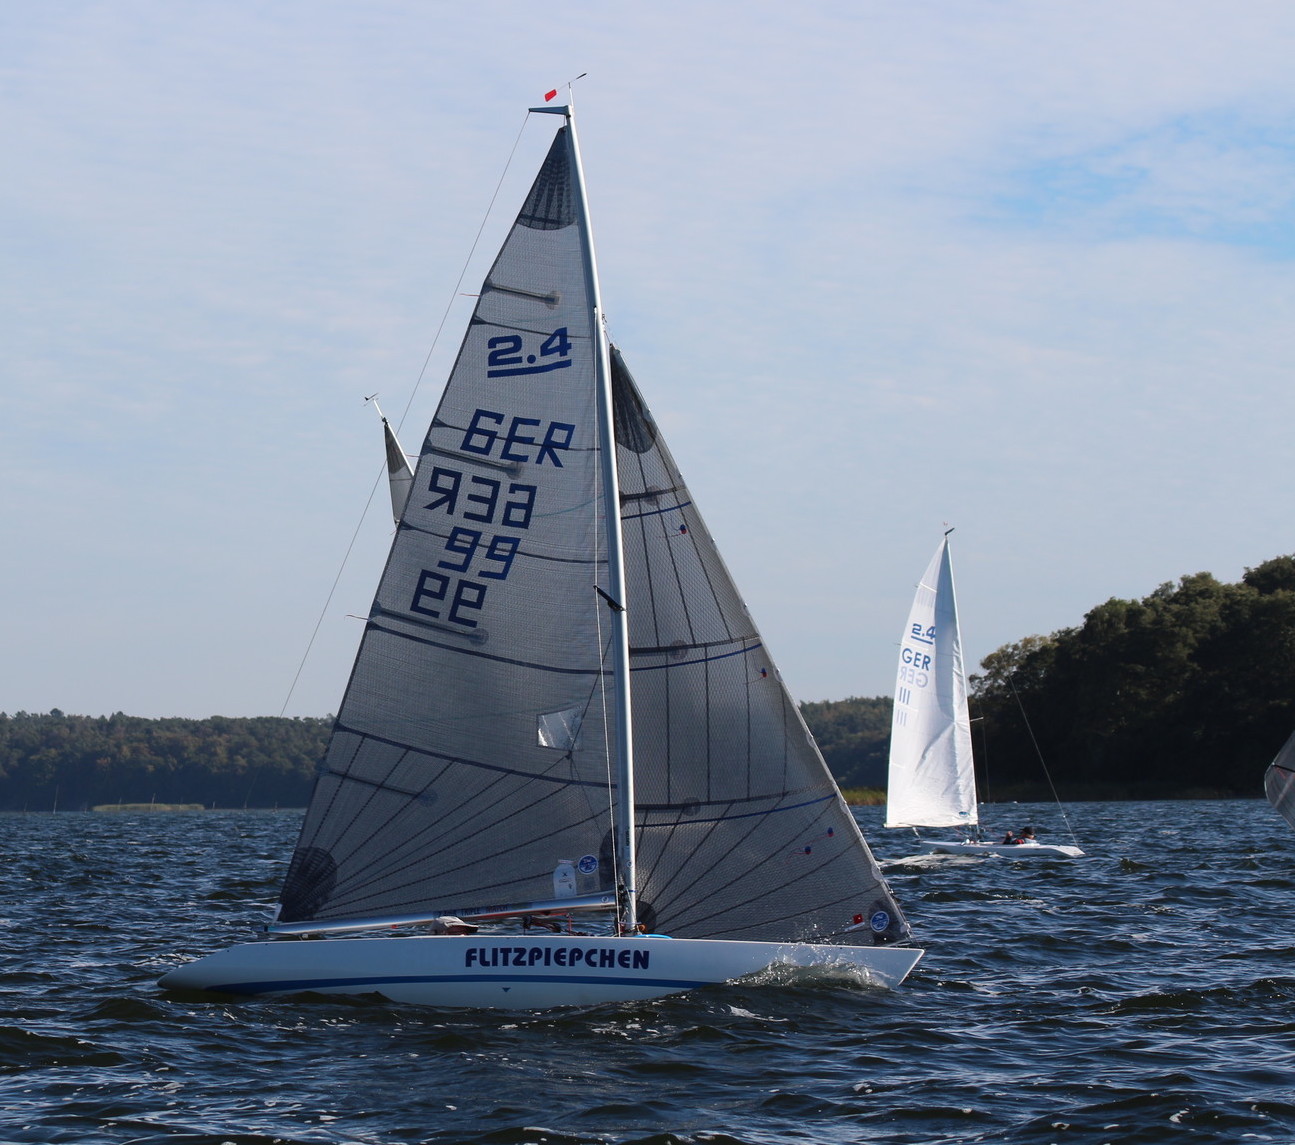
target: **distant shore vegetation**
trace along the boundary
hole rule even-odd
[[[333,719],[329,718],[230,717],[149,719],[117,713],[107,716],[68,715],[56,709],[46,714],[0,714],[0,810],[142,810],[189,805],[231,808],[248,807],[305,806]]]
[[[1062,800],[1262,797],[1263,771],[1295,727],[1295,556],[1280,556],[1247,571],[1238,583],[1223,583],[1205,571],[1163,584],[1139,601],[1112,599],[1089,611],[1079,626],[1016,641],[989,654],[970,678],[970,707],[979,796],[984,801],[1047,801],[1056,793]],[[885,788],[891,708],[890,697],[807,703],[801,709],[836,777],[843,788]]]
[[[1233,585],[1201,572],[1161,586],[1140,601],[1112,599],[1088,612],[1081,625],[1006,645],[986,657],[971,680],[970,702],[980,798],[991,801],[1065,800],[1261,796],[1263,770],[1295,726],[1295,556],[1281,556],[1250,569]],[[199,719],[69,715],[55,709],[46,714],[0,713],[0,811],[304,807],[327,742],[333,718],[222,717]],[[891,706],[889,696],[802,703],[801,712],[849,802],[884,803]]]

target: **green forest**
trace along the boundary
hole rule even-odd
[[[1023,639],[987,655],[971,680],[970,709],[982,800],[1050,799],[1053,786],[1062,799],[1165,798],[1262,795],[1262,772],[1295,726],[1295,556],[1281,556],[1257,566],[1232,585],[1200,572],[1160,586],[1140,601],[1112,599],[1091,610],[1077,627]],[[67,715],[57,709],[45,714],[0,714],[0,811],[82,810],[112,804],[201,804],[208,807],[288,807],[305,805],[332,718],[216,717],[199,719]],[[804,703],[800,708],[838,782],[845,788],[884,788],[891,709],[889,696]]]
[[[986,801],[1050,799],[1054,788],[1063,800],[1261,796],[1263,771],[1295,727],[1295,556],[1280,556],[1246,571],[1239,583],[1225,584],[1206,572],[1161,585],[1140,601],[1112,599],[1089,611],[1079,626],[1020,640],[988,655],[970,678],[969,704],[980,798]],[[801,705],[826,759],[842,787],[884,788],[890,719],[889,697]]]
[[[201,804],[208,807],[304,806],[332,723],[331,718],[222,717],[149,719],[121,714],[96,717],[67,715],[56,709],[47,714],[0,714],[0,810],[83,810],[106,804]]]
[[[973,736],[992,799],[1044,797],[1040,757],[1063,798],[1148,798],[1262,794],[1263,771],[1295,727],[1295,556],[1280,556],[1246,571],[1239,584],[1225,584],[1204,572],[1162,585],[1140,601],[1111,599],[1088,612],[1080,626],[1006,645],[983,659],[971,702]]]

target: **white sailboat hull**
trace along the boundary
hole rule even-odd
[[[928,840],[921,840],[923,851],[939,854],[996,855],[1020,859],[1041,858],[1072,858],[1085,856],[1081,848],[1074,846],[1031,843],[1019,844],[1001,844]]]
[[[395,1002],[441,1007],[523,1010],[644,1000],[783,968],[798,968],[848,976],[866,986],[897,987],[924,953],[908,947],[875,947],[643,937],[630,938],[558,935],[485,938],[475,935],[268,940],[234,946],[173,970],[160,979],[164,988],[253,996],[311,993],[380,996]]]

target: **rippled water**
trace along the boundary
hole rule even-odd
[[[1197,1143],[1295,1140],[1295,835],[1262,800],[1192,803],[1076,804],[1068,812],[1089,858],[1068,863],[927,858],[904,862],[906,835],[879,830],[879,808],[858,813],[928,954],[904,987],[891,993],[833,985],[717,988],[654,1002],[550,1014],[440,1013],[372,1002],[307,999],[229,1003],[161,993],[154,981],[169,966],[238,939],[274,898],[298,824],[296,813],[0,815],[0,1142],[279,1142],[684,1143],[883,1142]],[[1070,841],[1052,808],[989,808],[996,829],[1032,822],[1049,841]]]

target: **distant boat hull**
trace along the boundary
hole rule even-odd
[[[924,851],[931,853],[947,854],[1000,855],[1013,858],[1069,858],[1082,857],[1085,853],[1077,846],[1042,844],[1002,844],[922,840],[921,844]]]
[[[872,947],[695,939],[589,937],[564,935],[483,937],[475,935],[270,940],[233,946],[173,970],[160,979],[163,988],[251,996],[268,996],[307,993],[381,996],[394,1002],[449,1008],[536,1009],[645,1000],[786,967],[846,974],[867,986],[894,987],[904,980],[923,953],[908,947]]]

